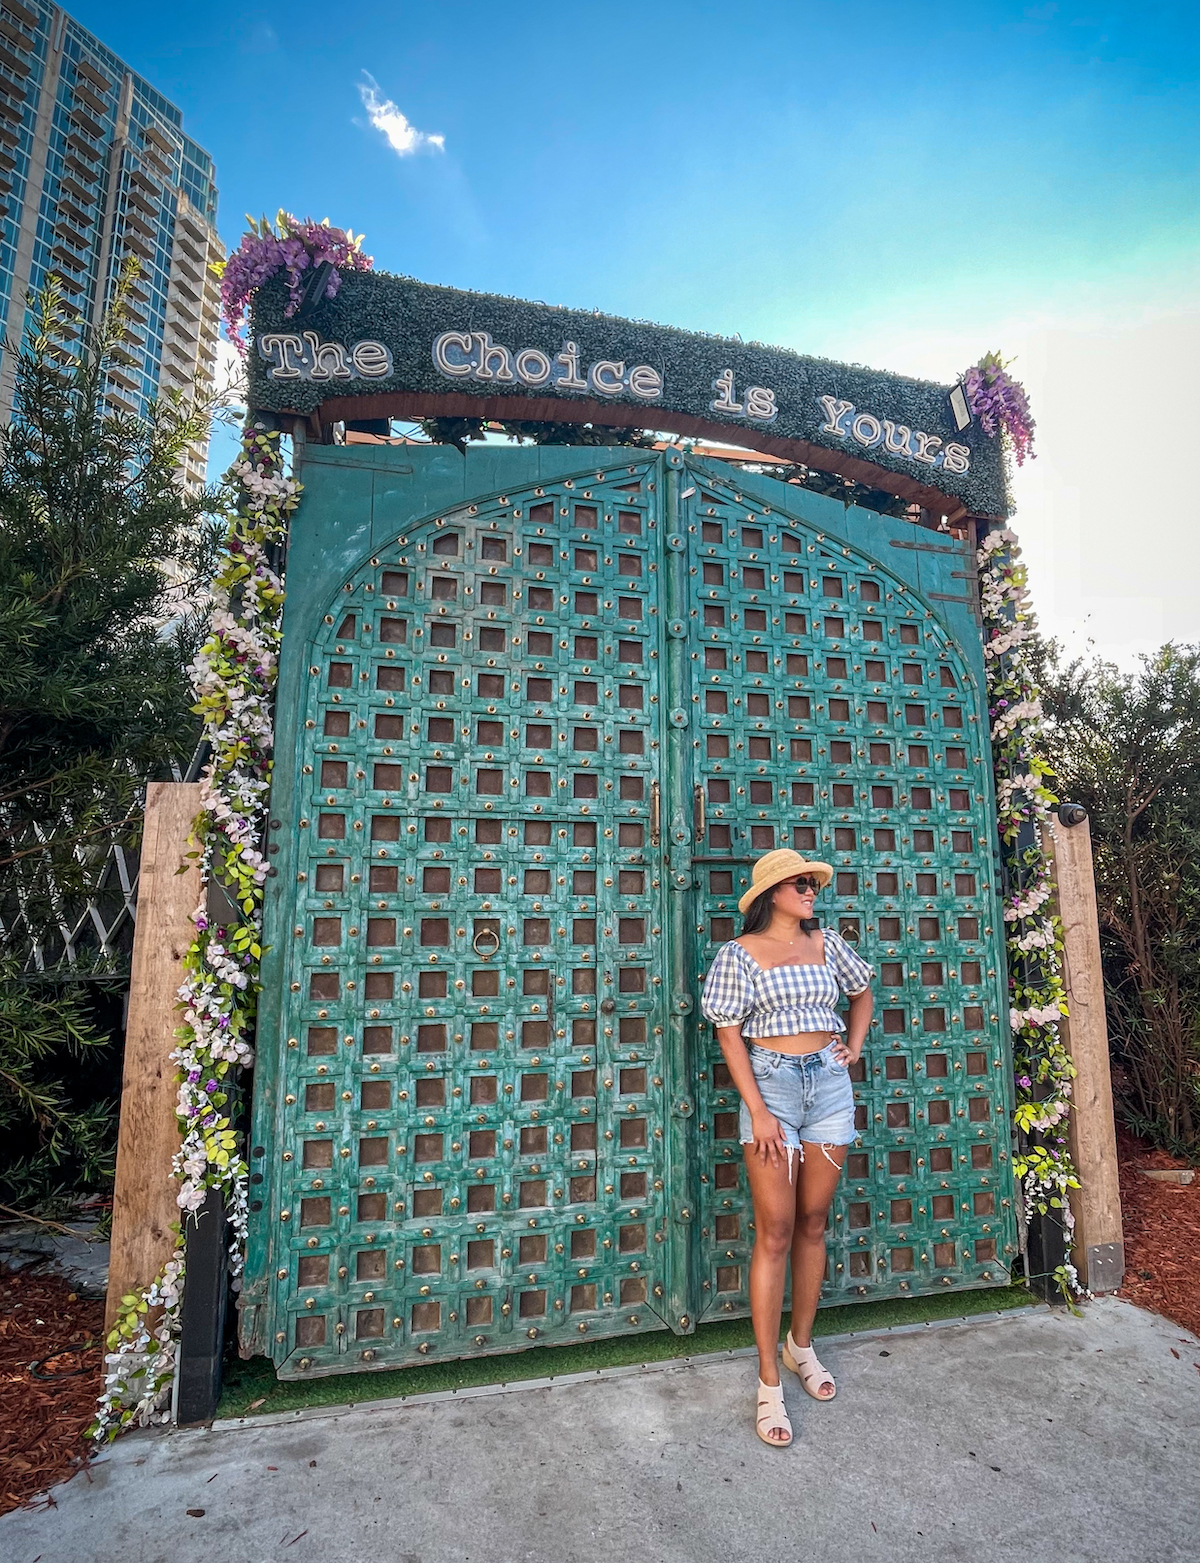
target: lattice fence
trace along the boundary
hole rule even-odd
[[[25,973],[68,972],[82,980],[128,972],[136,920],[142,817],[141,801],[124,820],[75,844],[70,873],[58,867],[46,847],[46,832],[36,828],[27,837],[15,843],[9,870],[0,883],[0,949],[15,952]],[[195,781],[206,757],[198,748],[186,770],[172,763],[169,774],[174,781]]]

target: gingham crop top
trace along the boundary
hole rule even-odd
[[[747,1040],[826,1031],[844,1032],[846,1026],[835,1008],[842,993],[852,996],[864,990],[875,971],[835,930],[824,931],[824,960],[820,963],[777,965],[765,971],[736,939],[722,946],[705,981],[701,999],[701,1011],[714,1027],[738,1025]]]

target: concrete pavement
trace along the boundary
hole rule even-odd
[[[791,1380],[786,1391],[797,1440],[788,1452],[766,1449],[753,1434],[754,1362],[746,1357],[697,1359],[695,1364],[507,1392],[260,1420],[211,1429],[137,1434],[120,1441],[91,1471],[54,1490],[55,1507],[0,1519],[0,1553],[8,1563],[181,1563],[263,1563],[269,1559],[349,1563],[740,1563],[742,1559],[1032,1563],[1195,1563],[1200,1544],[1200,1344],[1178,1326],[1115,1298],[1104,1298],[1079,1317],[1043,1308],[942,1328],[844,1340],[821,1350],[840,1383],[836,1401],[819,1406]]]

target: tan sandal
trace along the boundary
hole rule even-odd
[[[803,1387],[810,1397],[822,1402],[831,1401],[836,1395],[836,1384],[831,1374],[820,1363],[812,1346],[801,1347],[796,1344],[789,1330],[782,1354],[784,1365],[799,1377]],[[822,1395],[820,1391],[827,1383],[832,1389],[832,1393]]]
[[[790,1420],[784,1403],[782,1385],[768,1386],[759,1379],[758,1392],[756,1430],[762,1441],[775,1448],[784,1448],[791,1444],[793,1435]],[[773,1438],[768,1435],[779,1428],[787,1433],[785,1438]]]

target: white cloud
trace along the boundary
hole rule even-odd
[[[364,70],[365,81],[359,84],[358,89],[371,125],[383,135],[397,155],[402,157],[411,155],[426,147],[445,151],[445,135],[422,132],[413,126],[394,102],[381,96],[376,80]]]

